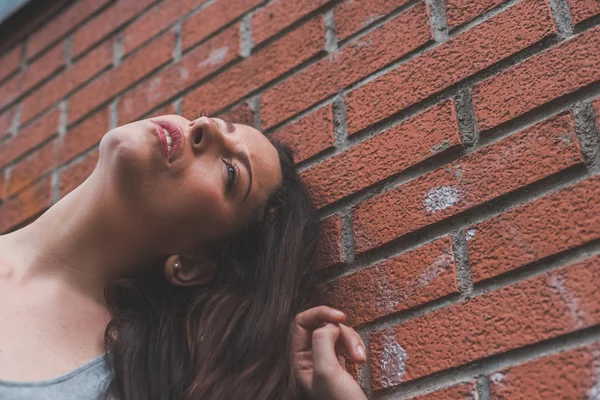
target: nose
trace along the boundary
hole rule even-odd
[[[221,148],[222,151],[226,151],[233,148],[234,144],[231,137],[224,132],[221,129],[216,121],[210,118],[204,116],[190,122],[189,126],[190,130],[189,138],[192,148],[196,153],[204,151],[208,146]]]

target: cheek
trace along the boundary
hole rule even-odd
[[[177,217],[172,220],[177,220],[177,226],[173,228],[194,239],[211,239],[219,237],[229,232],[234,224],[233,211],[229,202],[224,198],[219,179],[213,174],[206,173],[200,174],[190,174],[181,180],[177,180],[177,186],[172,188],[169,206]]]

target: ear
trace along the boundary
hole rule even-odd
[[[165,279],[171,284],[175,286],[198,286],[206,284],[211,281],[215,273],[215,266],[205,255],[187,256],[176,254],[168,257],[164,265],[164,269]]]

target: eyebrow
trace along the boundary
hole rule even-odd
[[[247,190],[243,200],[243,203],[247,198],[252,188],[253,176],[251,165],[248,154],[242,151],[237,154],[238,158],[242,161],[249,175],[249,182]],[[219,118],[225,123],[227,131],[232,134],[235,130],[235,126],[232,122]]]

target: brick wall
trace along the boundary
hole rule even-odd
[[[97,143],[108,129],[140,118],[174,112],[193,118],[203,111],[250,124],[295,147],[301,173],[321,210],[326,236],[321,254],[323,290],[329,303],[344,310],[368,346],[368,363],[353,372],[371,399],[425,399],[600,398],[600,132],[600,3],[591,0],[80,0],[62,4],[32,26],[25,24],[23,38],[0,54],[0,231],[9,232],[30,222],[86,178],[98,160]]]

